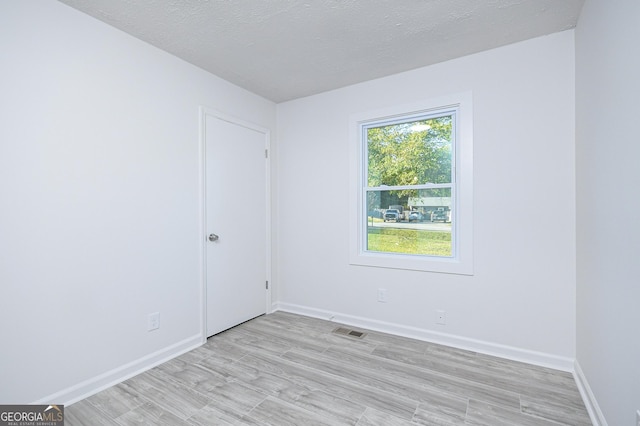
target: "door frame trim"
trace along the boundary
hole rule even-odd
[[[265,184],[266,210],[265,214],[266,228],[266,272],[265,280],[269,282],[269,286],[265,291],[265,312],[269,314],[272,310],[272,258],[271,181],[271,133],[269,129],[207,107],[199,106],[199,221],[200,247],[199,251],[200,255],[199,264],[200,268],[201,298],[200,333],[204,344],[207,339],[207,263],[206,194],[206,117],[212,117],[259,132],[264,134],[266,153],[265,164]]]

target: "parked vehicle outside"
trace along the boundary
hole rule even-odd
[[[384,222],[391,221],[399,222],[400,220],[400,212],[396,209],[387,209],[384,215]]]
[[[450,212],[449,210],[439,209],[440,210],[436,210],[431,213],[431,222],[440,221],[447,223],[445,222],[450,222]]]
[[[423,219],[423,217],[421,213],[417,211],[411,211],[409,214],[409,222],[414,221],[422,221]]]

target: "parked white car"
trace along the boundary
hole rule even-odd
[[[420,212],[416,211],[411,211],[409,215],[409,221],[421,221],[423,220],[423,216]]]

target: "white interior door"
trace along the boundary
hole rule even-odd
[[[205,208],[206,246],[206,306],[207,337],[267,312],[267,262],[268,180],[266,152],[268,144],[268,132],[245,123],[241,123],[205,113],[205,178],[206,204]]]

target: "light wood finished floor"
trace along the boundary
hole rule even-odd
[[[366,334],[362,339],[332,333],[339,324],[292,314],[278,312],[257,318],[211,338],[201,347],[66,408],[66,425],[274,425],[278,426],[331,425],[383,426],[420,425],[592,425],[571,374],[424,342],[365,330]]]

